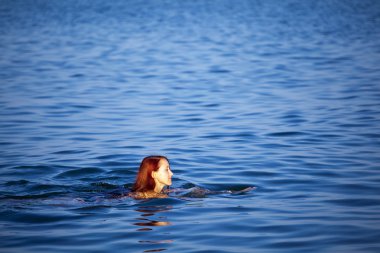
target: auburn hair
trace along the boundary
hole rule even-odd
[[[143,159],[140,165],[139,170],[137,174],[135,182],[132,188],[132,191],[137,192],[143,192],[150,191],[154,190],[154,189],[156,185],[153,176],[152,178],[152,173],[153,171],[157,171],[159,168],[159,163],[162,159],[166,159],[169,163],[169,159],[164,156],[148,156]]]

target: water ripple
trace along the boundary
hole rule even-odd
[[[128,250],[132,252],[250,252],[254,249],[259,252],[380,252],[379,218],[380,111],[379,72],[380,10],[378,2],[369,0],[355,1],[264,1],[260,0],[176,1],[84,1],[39,1],[2,1],[0,9],[0,79],[0,200],[1,251],[14,252],[116,252]],[[180,189],[183,194],[173,194],[167,199],[135,200],[125,196],[133,184],[141,160],[145,155],[168,155],[174,173],[172,189]],[[246,187],[256,187],[254,191],[245,192]]]

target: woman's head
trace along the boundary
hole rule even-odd
[[[170,169],[169,162],[167,158],[163,156],[148,156],[143,159],[140,166],[136,179],[135,183],[132,190],[138,192],[142,192],[153,191],[160,192],[164,186],[168,186],[172,184],[171,179],[173,174]]]

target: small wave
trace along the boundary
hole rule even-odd
[[[85,150],[63,150],[61,151],[54,152],[51,154],[61,155],[72,154],[76,154],[88,152]]]
[[[49,197],[54,197],[62,195],[65,192],[59,191],[55,191],[57,192],[50,192],[38,194],[34,194],[18,195],[6,195],[2,198],[5,199],[24,200],[44,199],[51,198]]]
[[[4,184],[6,186],[24,186],[30,183],[30,181],[26,180],[17,180],[13,181],[9,181]]]
[[[275,137],[288,137],[297,136],[306,135],[307,133],[299,131],[286,131],[282,132],[275,132],[267,134],[268,136]]]
[[[66,178],[79,177],[94,174],[100,174],[104,172],[104,170],[99,168],[91,167],[90,168],[86,168],[74,169],[67,171],[61,173],[56,176],[56,178]]]
[[[209,71],[209,73],[222,74],[230,73],[232,71],[225,69],[211,68]]]
[[[91,186],[107,190],[117,189],[120,186],[112,184],[105,182],[93,182],[95,183],[91,183]]]

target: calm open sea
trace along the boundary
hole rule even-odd
[[[317,1],[273,0],[217,0],[213,1],[179,0],[91,0],[39,1],[0,0],[0,252],[7,252],[225,252],[380,252],[380,1],[360,0],[321,0]],[[128,198],[113,198],[110,193],[126,191],[132,184],[141,158],[156,154],[169,156],[174,174],[173,188],[200,188],[221,193],[136,201]],[[226,191],[241,190],[250,186],[258,188],[245,193],[231,194]]]

